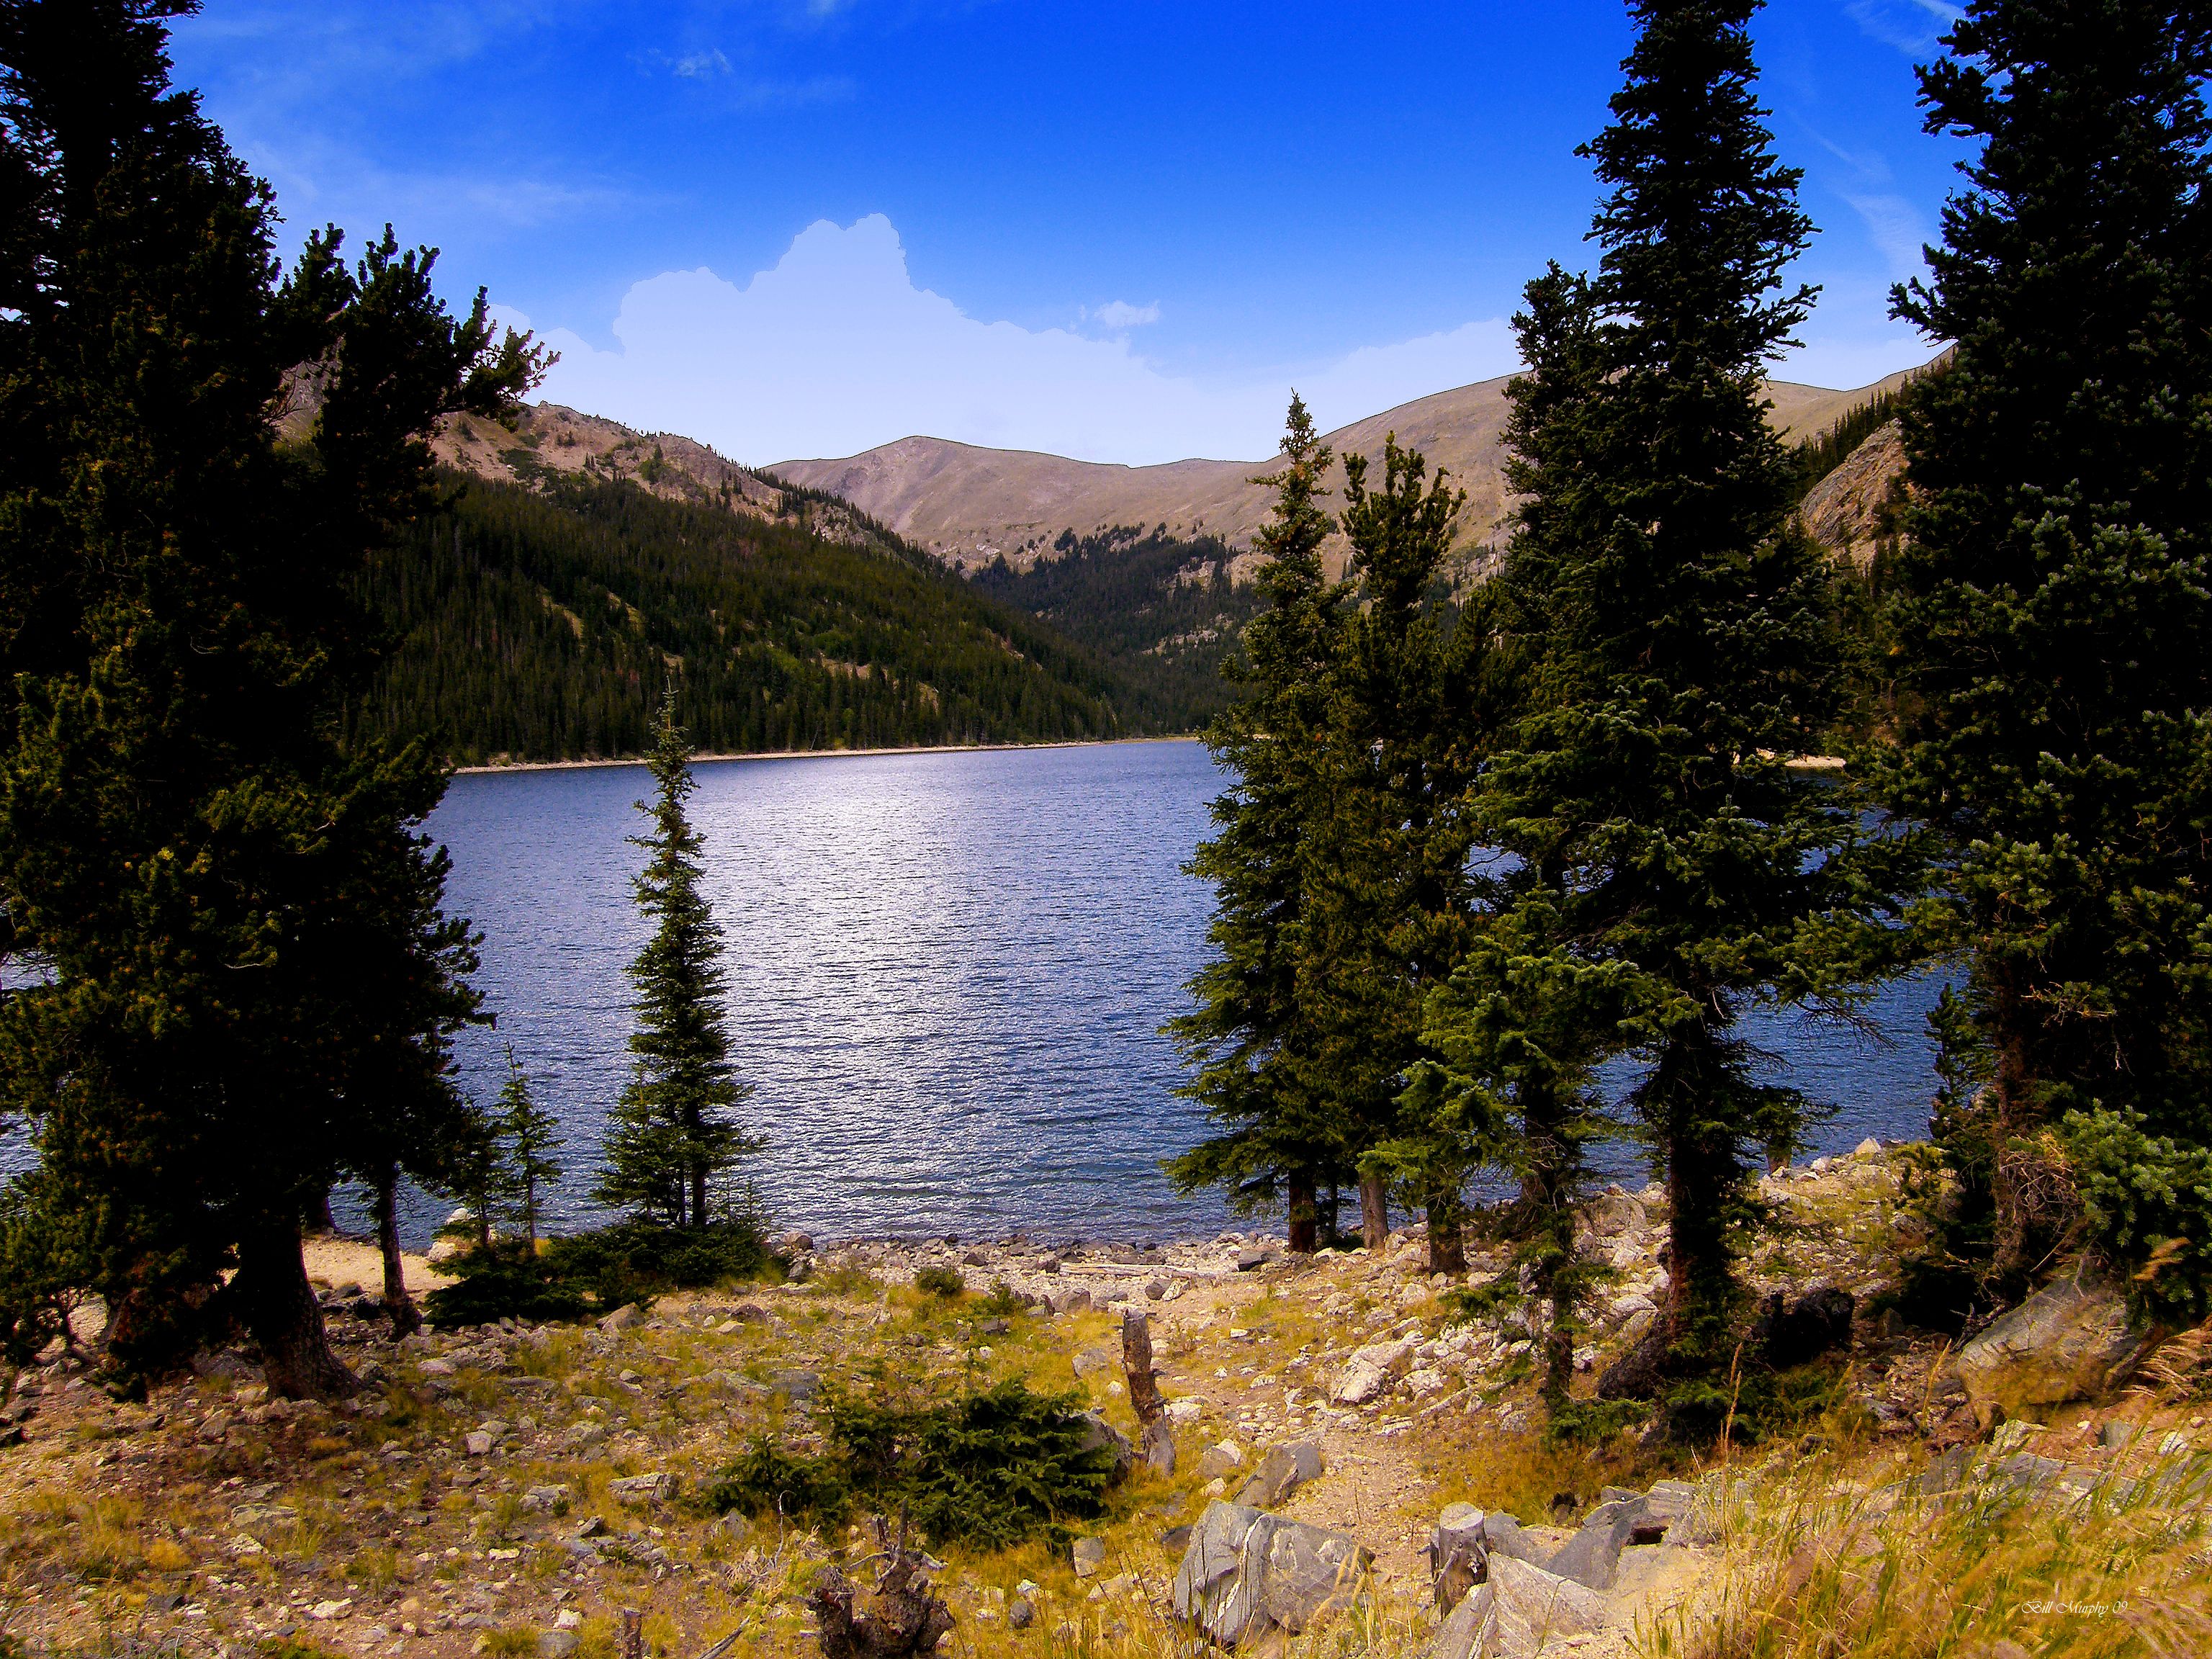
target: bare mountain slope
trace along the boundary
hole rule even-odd
[[[1267,514],[1270,492],[1250,481],[1271,462],[1193,459],[1141,467],[1083,462],[1042,453],[985,448],[931,438],[909,437],[848,459],[787,461],[764,470],[771,475],[836,496],[963,568],[981,567],[1002,554],[1017,568],[1028,567],[1066,529],[1081,535],[1112,526],[1164,526],[1174,535],[1211,533],[1244,547]],[[1459,533],[1467,543],[1488,540],[1506,508],[1499,442],[1508,410],[1504,377],[1430,396],[1329,434],[1334,449],[1379,459],[1389,433],[1446,470],[1469,496]],[[1840,392],[1780,381],[1770,383],[1771,418],[1783,435],[1809,435],[1906,377],[1900,373],[1868,387]]]

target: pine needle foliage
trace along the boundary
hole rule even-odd
[[[634,886],[636,902],[653,931],[630,966],[637,1018],[629,1045],[637,1058],[636,1073],[615,1109],[598,1196],[604,1202],[669,1225],[702,1229],[731,1212],[731,1182],[739,1164],[763,1144],[733,1116],[752,1090],[736,1075],[725,1023],[720,932],[702,886],[703,842],[690,823],[684,803],[696,789],[688,738],[678,721],[673,692],[663,698],[648,764],[656,793],[637,805],[653,822],[651,834],[633,840],[650,855]]]
[[[827,1448],[819,1456],[797,1456],[769,1441],[757,1442],[702,1494],[706,1505],[718,1511],[803,1517],[823,1527],[842,1520],[857,1502],[885,1515],[903,1514],[933,1547],[958,1545],[985,1550],[1010,1549],[1038,1536],[1063,1542],[1068,1522],[1097,1516],[1118,1474],[1115,1455],[1078,1408],[1077,1397],[1041,1395],[1011,1379],[990,1388],[921,1407],[838,1395],[826,1401]]]
[[[1948,373],[1916,384],[1903,420],[1913,495],[1894,571],[1896,631],[1909,719],[1881,780],[1893,805],[1941,828],[1958,853],[1945,900],[1972,968],[1950,1038],[1978,1086],[1950,1127],[1960,1168],[1986,1170],[1996,1287],[2015,1294],[2045,1256],[2076,1234],[2075,1191],[2087,1207],[2088,1239],[2133,1267],[2184,1241],[2142,1291],[2153,1304],[2201,1316],[2212,1296],[2212,133],[2203,93],[2212,68],[2212,21],[2193,6],[1976,0],[1946,39],[1948,55],[1921,72],[1928,126],[1980,142],[1948,208],[1929,282],[1898,290],[1896,313],[1957,345]]]
[[[1457,1265],[1462,1188],[1474,1169],[1458,1142],[1410,1133],[1397,1108],[1411,1068],[1423,1058],[1423,1002],[1465,949],[1474,893],[1468,868],[1473,836],[1463,803],[1489,728],[1474,707],[1485,631],[1479,623],[1454,629],[1443,599],[1453,528],[1465,496],[1389,436],[1379,487],[1370,488],[1364,458],[1346,457],[1344,524],[1359,605],[1348,616],[1328,678],[1321,785],[1304,842],[1305,902],[1297,932],[1299,1001],[1308,1039],[1297,1055],[1302,1092],[1332,1115],[1364,1174],[1394,1181],[1429,1213],[1432,1255],[1440,1271]]]
[[[253,1328],[280,1393],[345,1393],[352,1381],[328,1349],[301,1260],[300,1218],[339,1176],[420,1156],[459,1105],[447,1042],[477,1012],[471,931],[441,912],[444,863],[415,829],[444,791],[443,759],[424,745],[338,743],[337,720],[376,668],[377,631],[347,588],[374,551],[428,505],[428,430],[457,410],[507,417],[542,367],[542,354],[492,325],[483,300],[457,316],[434,294],[429,252],[402,250],[389,229],[349,264],[335,230],[313,234],[288,267],[276,256],[274,199],[168,73],[167,21],[192,9],[172,0],[0,7],[0,879],[14,950],[42,964],[0,1016],[0,1103],[27,1117],[59,1202],[89,1219],[93,1281],[116,1310],[108,1356],[120,1370],[175,1358],[155,1333],[196,1340],[173,1316],[228,1273],[226,1303]]]
[[[1754,1001],[1843,1006],[1887,963],[1892,935],[1875,920],[1897,887],[1896,848],[1869,838],[1847,800],[1782,763],[1810,748],[1838,706],[1841,658],[1821,557],[1792,521],[1793,462],[1765,424],[1759,382],[1806,313],[1813,295],[1782,280],[1810,229],[1795,199],[1798,173],[1777,162],[1753,89],[1749,0],[1645,0],[1611,125],[1586,149],[1608,191],[1592,231],[1602,257],[1589,279],[1553,269],[1531,286],[1519,326],[1530,373],[1514,384],[1510,444],[1521,508],[1502,587],[1526,704],[1476,795],[1481,839],[1532,872],[1529,898],[1552,910],[1526,937],[1589,968],[1610,968],[1624,1005],[1605,1042],[1644,1063],[1630,1099],[1669,1189],[1671,1291],[1662,1332],[1668,1371],[1691,1376],[1723,1362],[1742,1305],[1737,1262],[1753,1212],[1747,1180],[1759,1150],[1792,1145],[1811,1107],[1796,1091],[1771,1083],[1736,1021]],[[1553,1038],[1565,1076],[1588,1049]]]
[[[1262,560],[1255,580],[1266,606],[1245,628],[1241,649],[1223,671],[1244,695],[1207,730],[1208,749],[1236,781],[1210,808],[1217,833],[1200,847],[1188,872],[1215,886],[1218,901],[1207,934],[1212,954],[1188,987],[1197,1006],[1167,1026],[1193,1064],[1194,1079],[1182,1091],[1204,1106],[1220,1133],[1164,1165],[1172,1182],[1185,1193],[1222,1186],[1241,1208],[1287,1203],[1294,1246],[1311,1249],[1320,1192],[1354,1177],[1356,1150],[1339,1117],[1301,1086],[1299,1046],[1306,1031],[1299,1005],[1298,931],[1304,917],[1307,830],[1317,809],[1322,745],[1329,717],[1327,687],[1345,628],[1346,588],[1327,579],[1321,550],[1334,524],[1322,505],[1323,480],[1333,458],[1295,394],[1288,410],[1280,469],[1260,480],[1276,489],[1275,507],[1255,538]]]

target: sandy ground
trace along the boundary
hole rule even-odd
[[[375,1294],[381,1291],[383,1270],[380,1253],[374,1244],[333,1236],[317,1236],[307,1238],[303,1249],[309,1279],[319,1288],[356,1283]],[[416,1295],[452,1284],[453,1279],[433,1266],[424,1255],[403,1252],[402,1260],[405,1285],[410,1292]]]

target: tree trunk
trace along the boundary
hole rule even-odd
[[[405,1336],[420,1328],[422,1319],[407,1290],[397,1218],[398,1170],[395,1164],[387,1163],[379,1173],[376,1196],[376,1223],[383,1268],[383,1302],[392,1319],[395,1336]]]
[[[307,1220],[308,1231],[317,1233],[331,1233],[337,1230],[332,1209],[330,1188],[325,1186],[307,1206]]]
[[[1371,1253],[1379,1255],[1387,1249],[1389,1232],[1386,1182],[1383,1176],[1362,1173],[1359,1182],[1363,1243]]]
[[[362,1386],[330,1349],[322,1312],[307,1278],[299,1224],[288,1217],[264,1218],[249,1229],[239,1245],[240,1268],[231,1287],[243,1320],[262,1350],[267,1383],[271,1393],[290,1398],[335,1399],[352,1396]]]
[[[1724,1127],[1715,1124],[1704,1097],[1709,1085],[1703,1060],[1719,1057],[1684,1052],[1688,1045],[1678,1042],[1660,1060],[1662,1071],[1676,1060],[1671,1086],[1664,1085],[1662,1144],[1666,1163],[1669,1213],[1668,1324],[1669,1349],[1685,1371],[1710,1370],[1724,1364],[1726,1338],[1735,1310],[1736,1270],[1728,1229],[1744,1174],[1734,1139]]]
[[[1466,1271],[1464,1234],[1465,1208],[1458,1192],[1432,1194],[1426,1207],[1430,1272],[1459,1275]]]
[[[1288,1249],[1292,1254],[1312,1255],[1318,1247],[1318,1215],[1313,1177],[1309,1171],[1295,1171],[1287,1180],[1287,1228]]]
[[[708,1185],[708,1172],[704,1165],[694,1169],[690,1175],[690,1220],[693,1227],[702,1229],[708,1225],[707,1188]]]

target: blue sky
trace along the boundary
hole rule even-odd
[[[1513,367],[1503,320],[1546,258],[1581,262],[1595,191],[1573,149],[1601,126],[1630,31],[1613,0],[1489,0],[1452,5],[932,3],[931,0],[215,0],[176,29],[176,63],[301,232],[325,220],[441,246],[443,283],[458,298],[477,285],[563,350],[545,395],[647,428],[689,432],[748,462],[848,453],[914,432],[1129,462],[1267,453],[1293,383],[1328,426]],[[1942,0],[1775,0],[1753,25],[1779,149],[1806,171],[1804,204],[1822,231],[1801,271],[1826,292],[1784,377],[1845,387],[1926,359],[1933,348],[1886,317],[1887,284],[1917,270],[1960,149],[1920,133],[1912,73],[1953,15]]]

